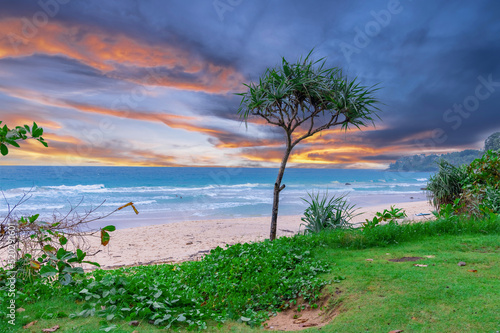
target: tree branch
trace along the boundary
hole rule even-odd
[[[278,118],[277,117],[278,121],[279,122],[273,121],[268,117],[263,114],[259,111],[258,112],[254,112],[253,115],[257,115],[263,118],[269,123],[277,126],[281,126],[281,123],[280,123]]]
[[[340,112],[335,113],[337,114],[332,115],[332,116],[329,122],[313,130],[314,122],[314,118],[311,118],[311,125],[307,133],[300,137],[296,139],[293,143],[292,147],[295,147],[299,142],[308,137],[312,136],[317,133],[321,131],[329,128],[335,126],[344,124],[349,122],[349,120],[346,116],[346,119],[342,121],[339,122],[338,119]]]

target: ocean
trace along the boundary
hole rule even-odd
[[[269,168],[132,167],[76,167],[54,166],[0,166],[0,188],[4,195],[0,203],[0,217],[7,215],[9,203],[11,209],[27,192],[29,199],[15,209],[18,216],[39,213],[42,219],[49,219],[54,215],[67,214],[73,207],[76,212],[83,213],[101,205],[94,216],[106,214],[129,202],[133,202],[139,211],[137,217],[130,206],[103,220],[97,221],[92,227],[114,224],[118,228],[124,228],[181,221],[262,216],[271,216],[273,187],[278,170]],[[376,170],[330,169],[309,169],[287,168],[283,182],[287,186],[281,193],[279,211],[280,215],[298,215],[303,213],[307,205],[302,198],[307,198],[308,192],[327,191],[331,195],[348,194],[348,200],[360,207],[379,204],[426,200],[425,193],[420,189],[426,186],[430,173],[422,172],[393,172]]]

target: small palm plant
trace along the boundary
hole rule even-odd
[[[305,202],[309,204],[304,213],[304,215],[301,219],[303,223],[301,223],[305,228],[303,233],[317,233],[326,229],[335,229],[340,228],[342,229],[351,228],[350,220],[360,214],[356,212],[355,204],[349,204],[347,200],[346,201],[347,194],[343,194],[339,196],[333,196],[328,199],[328,192],[324,193],[320,198],[319,192],[315,194],[314,192],[309,194],[308,192],[309,200],[302,198]]]
[[[430,201],[439,212],[441,207],[447,204],[454,204],[455,199],[459,198],[463,192],[463,185],[467,178],[467,171],[465,166],[461,166],[457,167],[444,160],[440,160],[438,163],[439,169],[438,173],[430,177],[427,186],[428,196]]]

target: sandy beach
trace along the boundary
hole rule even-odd
[[[100,246],[98,237],[88,237],[88,253],[100,252],[88,259],[100,263],[103,268],[114,268],[123,266],[142,265],[160,263],[172,263],[190,260],[196,260],[218,246],[222,247],[238,243],[261,241],[269,237],[270,217],[252,217],[246,218],[193,221],[155,225],[117,230],[111,233],[111,240],[106,247]],[[404,208],[410,220],[419,220],[431,218],[433,215],[421,216],[414,216],[419,213],[430,213],[433,209],[426,200],[396,204],[398,208]],[[301,229],[301,216],[279,216],[277,236],[288,236],[298,233]],[[354,219],[352,223],[363,222],[367,218],[372,218],[376,212],[390,208],[388,204],[359,208],[364,213]]]

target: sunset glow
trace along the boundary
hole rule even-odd
[[[366,86],[379,85],[378,99],[382,102],[380,120],[362,130],[333,128],[305,140],[291,153],[290,164],[297,167],[384,168],[401,155],[450,152],[468,148],[479,149],[487,136],[500,128],[498,106],[500,99],[498,33],[489,22],[496,21],[495,4],[467,4],[469,10],[459,11],[452,3],[440,6],[431,3],[401,2],[401,10],[386,26],[376,22],[372,13],[387,7],[385,1],[377,1],[359,6],[347,2],[337,3],[323,2],[314,10],[300,1],[284,9],[278,4],[243,2],[221,16],[209,2],[199,3],[196,9],[183,2],[167,2],[155,5],[148,1],[137,3],[130,1],[102,3],[96,1],[59,4],[52,14],[38,4],[9,1],[0,6],[0,120],[11,127],[36,122],[44,128],[49,149],[32,142],[24,142],[22,150],[13,149],[1,163],[7,165],[79,165],[275,167],[281,161],[284,142],[283,130],[267,124],[261,118],[250,118],[246,125],[236,113],[241,99],[235,93],[245,91],[244,83],[255,81],[270,67],[275,66],[283,56],[293,61],[313,49],[316,58],[326,57],[328,66],[340,66],[351,79],[355,77]],[[372,20],[381,27],[375,35],[363,32]],[[474,97],[478,84],[489,97],[481,99]],[[456,103],[465,105],[462,113],[452,111]],[[277,11],[288,23],[275,19]],[[466,29],[468,34],[454,33]],[[37,21],[33,17],[47,17]]]

